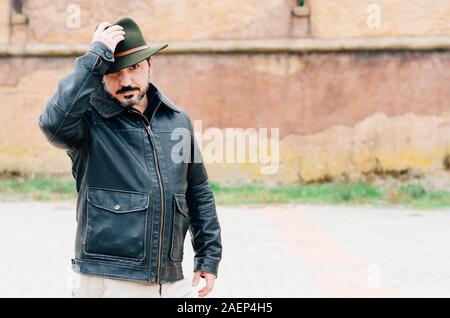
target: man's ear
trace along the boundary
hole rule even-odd
[[[152,65],[153,61],[152,57],[148,57],[150,58],[147,58],[147,60],[149,67],[149,73],[151,76],[152,72]]]

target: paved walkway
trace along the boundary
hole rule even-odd
[[[370,296],[405,297],[450,297],[450,210],[424,211],[401,209],[387,209],[335,207],[304,205],[219,207],[219,215],[223,231],[224,252],[216,287],[211,297],[366,297]],[[47,203],[26,202],[22,203],[0,203],[0,271],[1,275],[0,297],[68,297],[71,273],[69,263],[72,256],[75,225],[75,203]],[[185,272],[189,273],[192,267],[192,250],[187,239],[186,250]]]

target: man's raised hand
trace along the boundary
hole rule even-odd
[[[92,42],[99,41],[106,45],[114,52],[115,49],[118,43],[124,39],[125,32],[123,31],[123,27],[119,25],[113,25],[106,21],[99,24],[94,34]]]

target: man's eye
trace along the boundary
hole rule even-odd
[[[133,70],[138,68],[138,64],[134,64],[136,65],[132,65],[131,67]]]

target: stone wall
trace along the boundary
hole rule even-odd
[[[90,41],[92,32],[99,21],[106,20],[113,22],[122,16],[132,16],[142,27],[144,32],[149,40],[162,41],[224,39],[283,38],[294,36],[321,38],[344,38],[384,36],[423,36],[450,35],[450,1],[444,0],[307,0],[307,4],[310,9],[309,23],[298,22],[303,18],[293,17],[292,10],[295,0],[156,0],[130,0],[125,2],[121,0],[24,0],[24,12],[28,17],[29,22],[26,28],[16,24],[12,32],[8,28],[9,15],[8,0],[0,2],[0,43],[7,43],[10,32],[12,41],[32,43],[85,43]],[[373,11],[369,5],[378,5],[381,21],[380,27],[369,27],[367,21],[377,10]],[[79,13],[79,25],[74,18]]]
[[[218,53],[214,54],[176,53],[159,55],[155,59],[154,83],[177,104],[186,109],[194,120],[202,120],[202,129],[216,127],[224,132],[226,128],[280,128],[280,168],[275,175],[262,175],[258,164],[208,164],[211,179],[222,182],[257,181],[284,183],[370,179],[385,175],[415,177],[430,177],[439,180],[447,179],[450,166],[450,95],[449,80],[450,54],[449,50],[401,51],[388,51],[274,52],[269,51],[262,53]],[[421,39],[450,36],[450,2],[443,0],[426,1],[422,0],[342,0],[338,1],[308,0],[309,17],[292,16],[293,0],[279,0],[214,1],[208,0],[163,0],[127,1],[125,9],[123,1],[53,0],[25,1],[24,11],[29,23],[10,23],[9,4],[5,1],[0,1],[0,45],[17,44],[88,44],[97,23],[103,20],[114,21],[127,14],[140,22],[147,39],[171,43],[181,41],[195,44],[199,40],[221,41],[263,39],[308,38],[326,41],[346,38],[359,39],[411,36]],[[9,56],[0,58],[0,170],[33,172],[70,173],[70,161],[64,152],[49,145],[37,126],[37,119],[60,78],[71,71],[74,57],[50,56]],[[380,4],[381,28],[367,27],[368,4]],[[73,28],[72,9],[69,4],[79,5],[80,11],[79,27]]]

